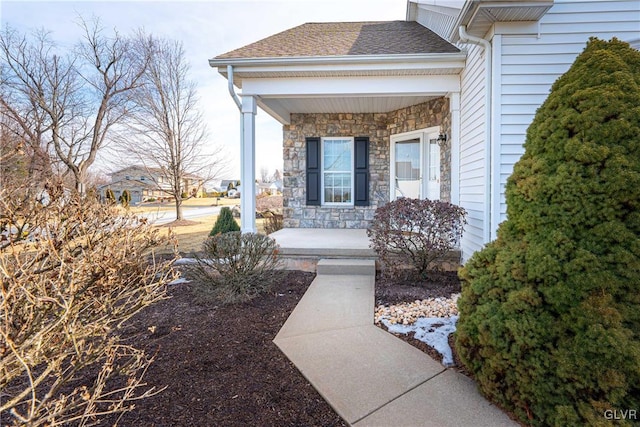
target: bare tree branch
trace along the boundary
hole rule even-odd
[[[163,178],[170,183],[170,188],[164,191],[175,199],[176,215],[177,221],[183,219],[181,206],[183,193],[190,193],[184,182],[192,176],[201,177],[203,183],[223,174],[228,163],[222,155],[222,147],[210,147],[210,154],[204,155],[203,150],[208,138],[206,126],[198,109],[195,81],[189,80],[189,65],[186,61],[183,47],[180,42],[147,37],[141,34],[138,46],[146,51],[143,55],[151,58],[143,78],[144,83],[134,91],[137,108],[130,116],[126,126],[127,136],[119,135],[119,145],[123,151],[138,158],[146,168],[161,169]]]
[[[94,163],[98,151],[106,145],[110,129],[125,118],[131,105],[131,92],[139,86],[149,58],[141,55],[134,47],[135,40],[116,33],[106,36],[97,19],[90,24],[80,18],[80,24],[84,31],[84,38],[75,49],[64,55],[58,54],[56,45],[45,31],[36,32],[31,40],[7,28],[0,36],[0,51],[3,67],[3,89],[0,94],[0,105],[3,109],[3,115],[14,122],[12,129],[19,130],[23,138],[48,154],[52,152],[73,176],[76,189],[84,194],[89,167]]]

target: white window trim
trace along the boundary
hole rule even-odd
[[[355,137],[340,137],[336,136],[334,137],[321,137],[320,167],[321,173],[321,182],[320,186],[321,194],[321,206],[334,207],[354,207],[355,196],[354,192],[355,188],[355,167],[354,163],[355,149]],[[350,184],[351,188],[351,202],[325,202],[325,178],[324,161],[325,141],[330,141],[333,140],[350,140],[350,149],[351,165],[349,172],[351,175],[351,180]]]

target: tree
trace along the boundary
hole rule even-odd
[[[33,183],[43,182],[54,173],[51,155],[51,146],[50,125],[44,110],[40,107],[38,97],[33,96],[32,89],[37,88],[39,92],[44,93],[44,88],[47,84],[47,70],[36,65],[51,46],[43,32],[34,34],[34,39],[30,44],[10,29],[6,29],[0,36],[0,55],[4,60],[0,62],[0,131],[3,153],[1,158],[4,163],[1,177],[5,186],[14,178],[22,178]],[[29,194],[37,185],[24,187]],[[10,150],[14,155],[8,157]],[[30,70],[28,76],[25,70]]]
[[[527,133],[525,152],[508,180],[506,192],[508,219],[499,227],[497,239],[472,256],[460,274],[464,282],[459,304],[460,314],[456,335],[456,347],[463,362],[474,375],[482,392],[530,425],[613,425],[604,418],[603,413],[640,408],[640,53],[623,42],[591,39],[569,70],[554,83],[550,95],[538,111]],[[615,425],[627,425],[623,419]]]
[[[4,115],[15,123],[12,127],[25,139],[33,152],[39,150],[48,155],[41,156],[46,159],[51,150],[64,167],[64,172],[72,175],[76,190],[84,194],[89,167],[94,163],[98,151],[105,146],[110,130],[129,113],[131,92],[139,83],[147,63],[147,57],[139,55],[142,50],[133,48],[136,40],[124,37],[115,32],[113,36],[106,36],[97,20],[90,25],[81,19],[80,24],[84,31],[84,40],[66,54],[58,54],[59,48],[45,31],[36,32],[31,40],[8,28],[0,36],[0,54],[3,61],[3,90],[0,94]]]
[[[219,215],[212,229],[209,234],[209,236],[213,236],[224,233],[236,231],[240,231],[240,228],[235,220],[231,211],[229,207],[222,207]]]
[[[195,82],[189,79],[189,65],[186,61],[183,47],[180,42],[147,37],[147,42],[142,46],[146,51],[141,55],[148,55],[151,59],[143,78],[143,84],[135,92],[136,109],[127,124],[127,134],[120,137],[120,147],[124,152],[135,155],[148,168],[155,168],[161,170],[163,179],[169,183],[169,188],[162,189],[175,199],[176,220],[183,220],[182,207],[182,194],[190,191],[184,185],[185,178],[191,175],[199,175],[203,183],[212,179],[218,174],[224,172],[225,161],[221,155],[221,148],[214,148],[212,154],[205,155],[202,149],[207,137],[205,123],[198,109],[198,102]],[[137,139],[134,143],[131,138],[131,134]]]
[[[270,178],[269,173],[269,169],[266,167],[261,167],[260,172],[260,177],[261,175],[260,182],[263,183],[268,183]]]

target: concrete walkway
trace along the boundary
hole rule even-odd
[[[277,345],[344,420],[352,426],[405,426],[409,427],[428,426],[471,426],[478,427],[517,426],[508,417],[479,394],[473,381],[451,369],[447,369],[419,350],[373,325],[375,266],[373,260],[322,260],[318,263],[317,276],[274,340]]]

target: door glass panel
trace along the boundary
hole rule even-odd
[[[395,143],[395,179],[396,197],[420,198],[420,186],[421,174],[420,165],[421,161],[420,148],[420,140],[418,138],[410,140]]]

